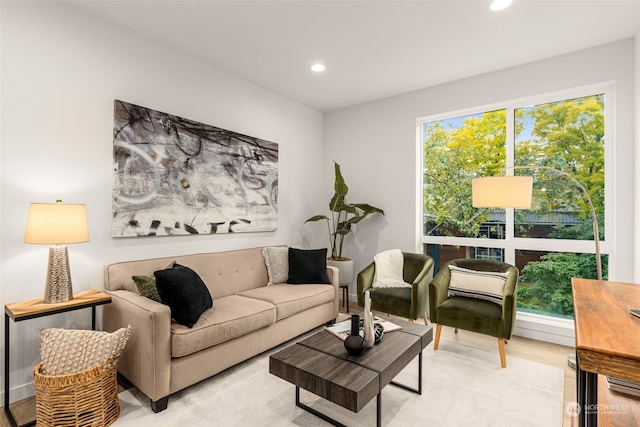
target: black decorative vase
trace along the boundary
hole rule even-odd
[[[365,346],[364,338],[360,336],[359,331],[359,316],[354,314],[351,318],[351,332],[349,336],[345,339],[344,344],[345,348],[351,356],[357,356],[361,354],[364,350]]]

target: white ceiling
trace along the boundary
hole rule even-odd
[[[469,77],[635,36],[640,26],[640,0],[606,1],[586,0],[515,0],[510,8],[500,12],[489,10],[489,0],[401,1],[350,0],[296,1],[141,0],[135,1],[69,0],[72,4],[200,59],[208,63],[323,112],[334,110]],[[312,73],[307,66],[316,61],[322,61],[328,69],[322,74]]]

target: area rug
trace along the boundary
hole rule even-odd
[[[423,394],[418,395],[390,385],[384,388],[382,395],[382,424],[389,427],[424,426],[444,427],[479,426],[522,426],[560,427],[562,423],[564,374],[561,369],[507,355],[508,368],[500,369],[498,353],[475,348],[453,341],[441,340],[439,350],[434,352],[432,343],[423,352]],[[167,410],[157,414],[151,411],[148,398],[134,388],[120,392],[121,415],[113,426],[260,426],[327,426],[326,422],[295,406],[295,386],[269,373],[269,355],[300,339],[299,338],[251,359],[171,396]],[[376,398],[358,413],[353,413],[302,390],[301,401],[348,426],[373,426],[376,422]],[[397,376],[396,381],[417,387],[418,358]]]

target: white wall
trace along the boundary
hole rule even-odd
[[[315,160],[323,157],[323,116],[316,111],[63,3],[39,2],[1,2],[1,183],[0,300],[1,304],[39,298],[43,296],[48,250],[46,246],[24,244],[23,239],[29,202],[53,202],[59,198],[68,203],[87,203],[91,242],[68,247],[74,290],[102,289],[102,266],[116,261],[278,244],[305,245],[308,231],[302,222],[325,206],[312,196],[322,191],[322,163]],[[279,143],[279,215],[277,232],[132,239],[112,239],[110,229],[111,219],[113,99],[117,99]],[[21,386],[32,381],[31,369],[39,360],[38,332],[45,327],[90,327],[90,310],[11,324],[11,372],[12,398],[22,398],[31,391]]]
[[[415,246],[418,234],[419,211],[416,200],[417,164],[416,133],[416,118],[604,82],[615,81],[615,149],[614,170],[615,234],[610,279],[632,282],[634,275],[634,197],[637,193],[633,182],[634,166],[634,46],[633,39],[611,44],[472,78],[325,114],[325,158],[338,160],[349,183],[352,202],[356,199],[374,204],[385,210],[386,218],[360,224],[353,251],[356,272],[370,263],[374,254],[384,249],[399,248],[409,251],[420,250]],[[329,174],[329,165],[325,164],[325,175]],[[352,285],[351,293],[356,294],[356,288]]]

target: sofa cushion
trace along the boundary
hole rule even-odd
[[[171,326],[172,334],[171,353],[172,357],[181,357],[249,333],[256,330],[269,326],[276,321],[276,309],[273,304],[264,301],[234,295],[217,299],[214,309],[205,311],[191,329],[176,323]]]
[[[504,337],[506,332],[503,330],[502,313],[502,307],[492,302],[485,300],[473,298],[459,297],[452,297],[447,299],[436,307],[435,317],[439,324],[455,327],[496,337]]]
[[[162,303],[170,307],[172,317],[179,323],[191,328],[205,311],[212,307],[213,303],[211,296],[208,289],[196,272],[187,267],[178,264],[174,264],[173,268],[160,270],[154,272],[158,291]]]
[[[229,251],[194,254],[132,261],[116,263],[106,266],[104,273],[104,289],[111,291],[125,289],[135,293],[139,293],[131,277],[133,275],[142,275],[162,269],[172,261],[190,268],[199,275],[208,288],[211,296],[214,300],[246,290],[264,286],[269,282],[264,258],[262,253],[263,247],[253,248]]]
[[[287,283],[292,284],[307,284],[311,283],[320,284],[329,284],[331,283],[327,275],[327,266],[326,262],[327,248],[307,250],[293,248],[289,248],[288,253],[289,271]]]
[[[304,286],[284,284],[276,284],[272,286],[259,288],[242,292],[237,295],[268,302],[276,306],[277,312],[276,320],[278,321],[313,307],[335,300],[335,290],[332,285],[316,284],[309,284]]]

